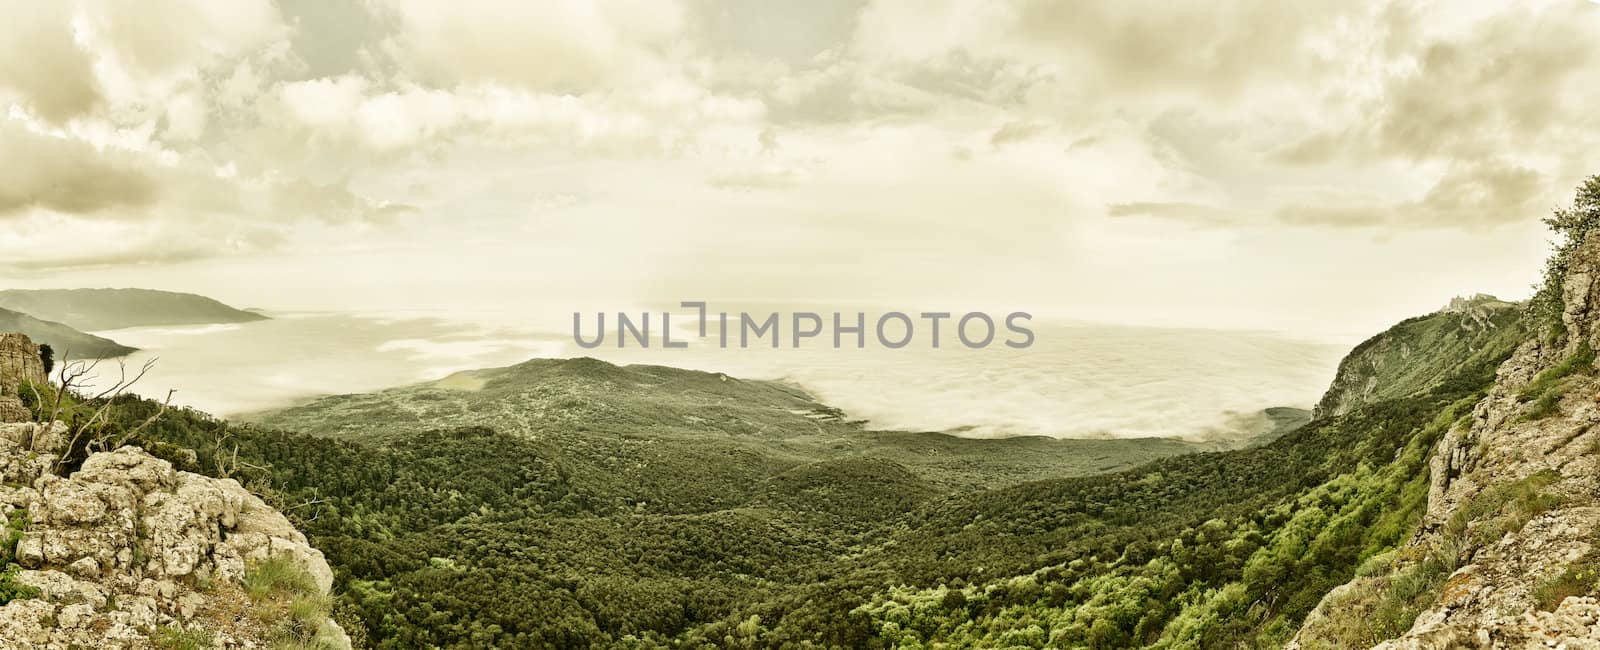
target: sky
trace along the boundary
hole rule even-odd
[[[278,309],[528,309],[570,314],[571,308],[701,299],[991,309],[1130,323],[1363,335],[1471,292],[1526,297],[1549,244],[1541,220],[1600,164],[1600,4],[1583,0],[1542,2],[1160,1],[939,0],[482,2],[477,0],[0,2],[0,283],[12,287],[134,286],[204,293],[242,306]]]

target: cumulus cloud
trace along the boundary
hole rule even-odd
[[[158,185],[133,156],[112,150],[98,150],[88,143],[69,137],[60,137],[31,131],[14,120],[0,121],[0,159],[13,162],[0,167],[0,219],[19,214],[32,208],[87,215],[103,214],[109,210],[150,205],[158,196]]]
[[[7,18],[0,22],[0,98],[9,95],[11,100],[47,119],[58,123],[91,110],[101,102],[100,87],[92,69],[93,61],[89,52],[75,44],[71,20],[73,14],[70,3],[16,1],[0,3],[0,14]]]
[[[684,10],[678,3],[649,0],[605,0],[598,2],[533,3],[489,0],[443,3],[421,0],[392,0],[375,5],[399,23],[399,31],[384,43],[384,49],[420,81],[446,86],[462,83],[500,83],[533,89],[576,93],[610,85],[647,79],[666,65],[666,51],[684,27]]]

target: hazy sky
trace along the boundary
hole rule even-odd
[[[1521,298],[1536,276],[1547,238],[1537,219],[1570,200],[1574,184],[1600,168],[1600,6],[1592,2],[1119,1],[601,2],[450,1],[107,2],[2,2],[0,31],[0,283],[12,286],[138,286],[202,292],[242,305],[274,308],[536,306],[701,298],[830,301],[1018,309],[1123,321],[1365,332],[1477,290]]]

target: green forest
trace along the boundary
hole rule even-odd
[[[336,570],[336,617],[366,647],[1099,648],[1281,647],[1326,592],[1357,574],[1416,564],[1415,579],[1384,596],[1382,609],[1343,639],[1308,640],[1312,647],[1350,647],[1404,632],[1451,567],[1396,551],[1426,508],[1428,451],[1492,384],[1494,368],[1527,333],[1519,310],[1505,310],[1493,328],[1469,327],[1461,314],[1442,313],[1400,324],[1386,338],[1468,339],[1426,347],[1459,357],[1409,379],[1412,389],[1267,436],[1245,449],[1198,448],[1174,441],[965,441],[942,435],[872,432],[786,386],[664,368],[619,367],[592,360],[540,361],[383,393],[331,397],[243,424],[188,410],[169,410],[134,441],[186,470],[238,479],[296,520]],[[112,426],[133,430],[161,409],[157,402],[119,397]]]

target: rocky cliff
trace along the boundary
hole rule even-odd
[[[345,633],[326,616],[333,575],[323,557],[285,517],[231,479],[216,479],[181,471],[133,446],[91,455],[69,476],[58,475],[60,455],[69,444],[67,427],[24,422],[0,424],[0,512],[5,521],[0,553],[7,563],[0,585],[0,649],[24,648],[279,647],[292,640],[300,647],[350,647]],[[25,357],[0,356],[0,384],[15,386],[20,373],[33,372]],[[24,339],[5,335],[6,350],[37,353]]]
[[[37,348],[27,336],[19,333],[0,333],[0,423],[29,421],[31,415],[19,398],[19,388],[22,383],[41,384],[45,383],[45,372]]]
[[[1481,359],[1493,359],[1509,351],[1527,337],[1522,311],[1518,305],[1481,294],[1470,298],[1456,298],[1445,308],[1430,315],[1409,319],[1361,343],[1342,361],[1328,390],[1315,407],[1314,418],[1342,416],[1357,405],[1406,396],[1425,390],[1463,368],[1475,366]]]
[[[1600,347],[1600,238],[1592,238],[1577,249],[1564,281],[1562,334],[1528,337],[1499,369],[1494,386],[1438,443],[1430,464],[1428,508],[1417,532],[1394,557],[1378,558],[1373,569],[1329,594],[1305,623],[1292,647],[1324,647],[1333,610],[1370,609],[1408,598],[1421,603],[1422,610],[1405,636],[1377,646],[1384,649],[1463,648],[1600,648],[1600,603],[1595,597],[1600,576],[1600,385],[1593,351]],[[1429,588],[1428,574],[1441,576],[1437,587]]]

